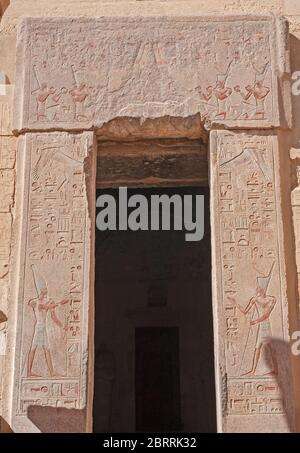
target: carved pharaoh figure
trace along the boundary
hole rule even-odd
[[[50,95],[54,95],[55,91],[56,90],[52,87],[48,88],[48,86],[46,83],[42,83],[38,90],[33,91],[32,94],[36,93],[36,110],[37,120],[40,121],[46,120],[48,119],[46,113],[46,103]]]
[[[47,329],[47,323],[49,315],[53,322],[62,329],[64,329],[64,327],[60,320],[57,318],[55,310],[58,306],[63,305],[69,302],[67,298],[56,303],[48,297],[48,291],[46,283],[43,277],[39,273],[33,265],[32,269],[34,277],[35,286],[39,297],[29,300],[28,304],[33,310],[35,318],[34,331],[27,362],[27,377],[40,377],[32,371],[35,355],[38,348],[41,348],[44,352],[46,364],[51,377],[56,375],[53,365]]]
[[[254,118],[257,119],[261,119],[261,120],[265,119],[265,102],[266,98],[270,91],[270,88],[264,85],[264,79],[266,75],[268,68],[268,63],[264,68],[264,70],[259,75],[257,72],[253,85],[247,85],[245,88],[246,92],[243,93],[239,85],[235,86],[234,89],[235,92],[239,93],[245,103],[247,103],[252,95],[255,101],[255,105]],[[248,118],[248,113],[245,113],[243,117]]]
[[[73,101],[75,105],[75,119],[79,121],[86,120],[87,118],[86,113],[85,115],[84,103],[89,94],[85,83],[80,83],[79,87],[75,87],[69,92],[73,99]]]
[[[277,375],[278,369],[276,355],[272,345],[270,343],[270,338],[272,335],[270,317],[276,304],[276,300],[275,297],[268,295],[267,291],[274,265],[274,262],[268,276],[261,276],[257,277],[257,287],[255,296],[251,298],[249,302],[245,308],[237,303],[235,299],[231,297],[227,297],[240,311],[240,312],[248,317],[250,325],[243,355],[242,360],[243,361],[250,337],[250,335],[255,335],[255,349],[251,369],[243,375],[255,375],[259,362],[263,348],[268,349],[272,360],[272,369],[264,374],[273,375]],[[257,325],[257,330],[252,327]]]

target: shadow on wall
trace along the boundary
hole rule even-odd
[[[292,129],[292,138],[291,143],[292,147],[297,148],[295,149],[300,149],[300,126],[298,122],[300,115],[300,95],[292,95],[292,116],[293,120]],[[292,74],[297,71],[300,71],[300,40],[294,36],[290,34],[290,50],[291,72]],[[292,79],[292,85],[294,82]]]
[[[288,427],[290,432],[295,432],[294,401],[290,397],[291,393],[291,388],[293,384],[290,379],[291,373],[291,363],[290,359],[291,355],[291,348],[289,343],[281,339],[271,338],[269,344],[275,352],[277,360],[278,370],[278,374],[274,376],[277,382],[283,402],[283,408],[285,416],[287,421]]]
[[[85,418],[86,410],[69,409],[63,408],[57,408],[45,406],[29,406],[27,416],[42,433],[82,433],[86,432],[86,427]]]
[[[9,5],[10,4],[10,0],[0,0],[0,18],[1,20],[1,15],[2,17],[5,11]]]
[[[6,433],[13,433],[13,432],[8,423],[0,416],[0,432],[1,434]]]

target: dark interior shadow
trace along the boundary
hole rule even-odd
[[[211,290],[211,254],[209,203],[209,192],[205,187],[129,189],[128,195],[137,194],[147,197],[149,210],[151,195],[203,194],[205,198],[205,236],[203,241],[186,242],[181,231],[96,231],[95,312],[95,374],[94,397],[94,432],[216,432],[216,410]],[[98,194],[112,195],[117,199],[116,189],[99,190]]]
[[[6,315],[3,311],[0,310],[0,323],[6,322],[8,319]]]
[[[28,417],[42,433],[84,433],[86,430],[86,410],[69,409],[63,408],[57,408],[46,406],[29,406],[27,414]]]
[[[0,21],[1,19],[1,18],[4,14],[5,10],[7,9],[10,4],[10,0],[3,0],[0,6]]]
[[[275,338],[269,340],[269,344],[275,352],[278,368],[278,374],[274,378],[276,379],[280,392],[283,403],[284,414],[287,420],[288,426],[290,432],[295,432],[296,430],[295,412],[293,396],[293,383],[291,378],[292,374],[291,355],[291,348],[289,343],[283,340]]]

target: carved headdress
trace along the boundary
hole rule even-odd
[[[227,79],[229,75],[230,69],[233,61],[232,59],[228,65],[227,64],[227,68],[224,72],[220,71],[217,72],[217,82],[226,82]]]
[[[272,274],[272,273],[274,266],[274,261],[273,263],[270,270],[269,274],[266,276],[261,276],[257,277],[257,286],[262,289],[266,291],[267,291],[268,285],[269,285]]]
[[[253,67],[255,71],[255,82],[259,82],[264,83],[265,78],[268,70],[269,64],[269,62],[266,63],[266,64],[259,68],[257,68],[254,64]]]
[[[42,290],[47,289],[47,285],[45,280],[43,276],[40,274],[35,265],[32,265],[31,267],[32,269],[34,282],[35,284],[35,286],[39,297]]]

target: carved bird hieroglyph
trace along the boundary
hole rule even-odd
[[[65,170],[75,171],[74,170],[79,167],[82,166],[82,162],[71,157],[64,153],[60,148],[56,147],[51,147],[47,148],[43,148],[41,154],[33,168],[32,176],[35,181],[39,179],[42,172],[50,168],[51,164],[54,162],[58,163],[63,164]]]
[[[264,155],[261,150],[253,147],[245,147],[240,153],[224,162],[219,166],[225,169],[232,169],[240,165],[247,165],[251,163],[255,166],[265,179],[269,180],[272,178],[271,169],[265,159]]]

